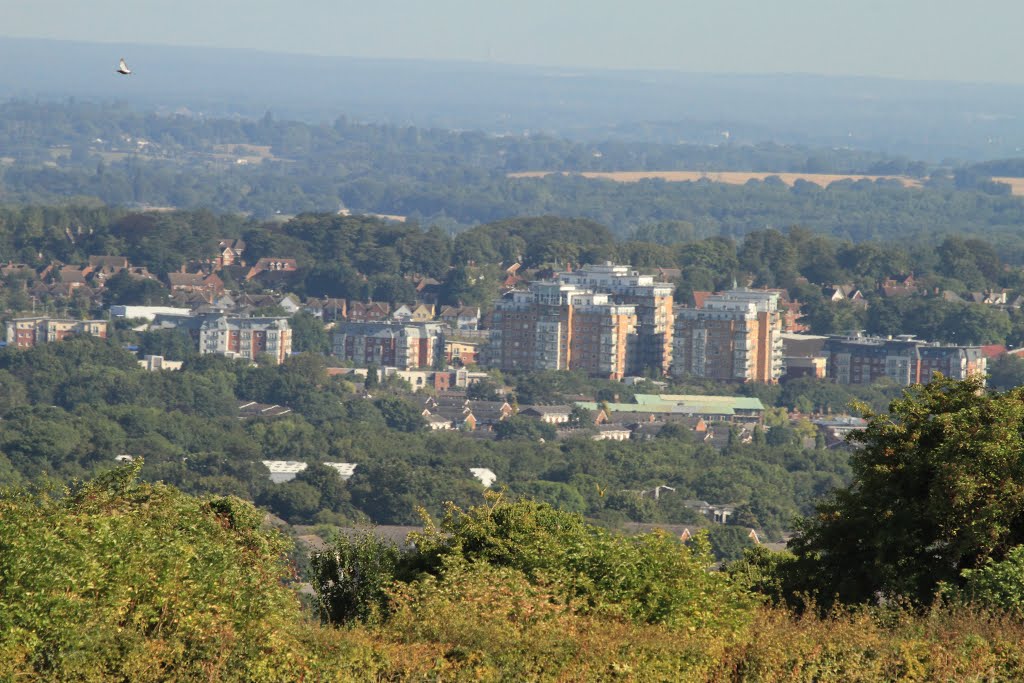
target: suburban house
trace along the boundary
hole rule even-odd
[[[831,285],[823,287],[823,294],[825,298],[833,302],[848,301],[860,307],[866,307],[867,303],[861,291],[852,284],[847,284],[843,285]]]
[[[89,262],[88,267],[91,269],[92,279],[97,286],[102,286],[104,281],[120,272],[129,268],[129,263],[127,258],[123,256],[89,256]]]
[[[437,304],[441,291],[441,283],[436,279],[429,277],[423,277],[413,281],[416,293],[417,299],[422,302],[432,304]]]
[[[428,322],[434,320],[434,306],[431,304],[416,304],[408,305],[404,304],[397,307],[391,314],[392,319],[402,322]]]
[[[183,364],[183,361],[171,361],[166,359],[162,356],[156,355],[145,355],[144,359],[137,361],[142,368],[148,371],[173,370],[180,370]]]
[[[465,306],[456,307],[452,306],[447,306],[442,308],[439,318],[445,323],[454,329],[461,330],[474,330],[478,329],[480,318],[480,311],[479,307]]]
[[[596,427],[597,433],[591,437],[594,440],[604,440],[625,441],[630,439],[632,432],[630,429],[619,425],[607,424],[603,424]]]
[[[362,302],[350,301],[348,304],[347,319],[352,322],[378,322],[390,320],[390,304],[382,302]]]
[[[63,285],[69,292],[88,284],[88,276],[94,271],[90,266],[82,267],[64,265],[50,272],[54,283]]]
[[[498,423],[507,419],[512,416],[514,411],[512,407],[509,403],[502,401],[493,401],[471,400],[468,407],[474,416],[478,427],[484,427],[491,428]]]
[[[982,292],[971,292],[968,299],[972,303],[997,306],[1006,306],[1008,299],[1008,294],[1007,290],[986,290]]]
[[[446,339],[444,345],[444,354],[447,363],[462,366],[476,364],[479,359],[479,344],[475,342],[471,342]]]
[[[242,265],[242,255],[244,254],[246,246],[244,240],[238,239],[222,239],[218,241],[218,254],[215,261],[218,267],[224,267],[234,265]]]
[[[424,418],[427,424],[427,428],[433,430],[452,430],[454,427],[451,420],[438,414],[434,414],[424,409]]]
[[[345,299],[339,298],[330,298],[326,297],[321,299],[315,299],[307,301],[305,308],[306,311],[315,316],[322,319],[325,323],[345,320],[347,316],[347,303]]]
[[[268,274],[278,275],[295,273],[298,269],[296,260],[292,258],[262,257],[250,268],[244,279],[251,280],[257,277]]]
[[[172,292],[197,293],[214,296],[222,294],[225,288],[222,280],[214,272],[208,275],[201,272],[193,273],[173,272],[167,274],[168,284]]]
[[[293,480],[299,472],[301,472],[308,468],[308,464],[303,462],[293,461],[265,460],[261,462],[268,469],[270,480],[274,483],[283,483]]]
[[[714,505],[702,500],[685,500],[684,506],[701,514],[713,521],[720,524],[726,524],[735,511],[735,506],[731,505]]]

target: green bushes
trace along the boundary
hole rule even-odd
[[[800,618],[783,608],[759,606],[742,585],[756,577],[709,572],[706,545],[689,549],[664,536],[619,537],[588,526],[578,517],[538,503],[497,499],[465,511],[453,508],[442,524],[412,538],[416,544],[406,552],[364,536],[343,540],[313,562],[322,577],[332,571],[337,591],[322,593],[326,605],[344,607],[330,618],[349,627],[318,626],[305,618],[291,587],[283,536],[261,528],[262,514],[237,498],[193,498],[164,485],[135,484],[136,464],[69,490],[0,492],[0,680],[87,681],[458,681],[462,680],[717,681],[1021,680],[1024,676],[1024,625],[1015,614],[957,605],[936,606],[924,614],[899,607],[850,609],[819,617],[810,609]]]
[[[282,558],[288,544],[282,536],[261,530],[262,513],[237,498],[194,499],[166,486],[133,483],[142,462],[138,461],[89,483],[62,491],[39,492],[13,491],[0,495],[0,678],[62,680],[260,679],[257,671],[300,674],[291,638],[301,625],[295,594],[282,584],[291,575]]]
[[[713,561],[707,541],[701,538],[688,547],[662,532],[630,537],[615,534],[586,523],[581,516],[528,500],[510,502],[492,494],[487,504],[463,510],[452,505],[439,528],[429,524],[424,532],[410,536],[413,547],[403,552],[366,536],[355,540],[341,536],[331,548],[315,555],[312,564],[323,617],[334,623],[376,619],[389,606],[381,591],[387,579],[424,580],[443,587],[473,571],[501,570],[541,590],[568,612],[623,619],[640,624],[662,624],[675,628],[705,628],[728,633],[742,628],[759,599],[726,574],[708,571]]]

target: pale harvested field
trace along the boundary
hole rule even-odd
[[[1016,196],[1024,195],[1024,178],[1010,177],[993,177],[992,180],[999,183],[1004,183],[1010,185],[1012,194]]]
[[[742,185],[751,180],[763,180],[769,177],[776,177],[791,187],[797,179],[801,179],[824,187],[834,182],[844,180],[868,180],[872,181],[880,179],[897,180],[907,187],[920,187],[921,183],[918,179],[901,176],[788,173],[756,172],[736,172],[666,171],[627,171],[625,172],[585,172],[574,174],[589,178],[613,180],[619,182],[636,182],[646,179],[660,179],[670,182],[678,182],[695,181],[703,179],[726,184]],[[543,171],[509,173],[508,176],[521,178],[542,177],[556,173],[569,174],[564,172]],[[1015,179],[1022,182],[1022,192],[1024,192],[1024,179]]]

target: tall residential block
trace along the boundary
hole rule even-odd
[[[598,293],[559,281],[540,281],[531,283],[529,291],[515,291],[497,302],[492,318],[492,330],[488,353],[489,363],[504,370],[580,370],[588,374],[613,379],[620,379],[627,374],[627,355],[630,337],[635,334],[636,318],[634,306],[615,304],[608,294]]]
[[[828,356],[828,377],[841,384],[867,384],[884,377],[904,386],[928,382],[936,371],[951,379],[964,379],[972,375],[984,376],[987,370],[987,360],[980,347],[945,345],[914,339],[912,335],[901,335],[895,338],[859,336],[832,336],[825,342],[824,351]]]
[[[633,306],[636,317],[636,331],[628,341],[626,374],[641,375],[652,369],[660,374],[668,374],[672,363],[673,343],[673,285],[665,283],[656,283],[652,275],[641,275],[629,266],[607,262],[598,265],[588,264],[573,272],[556,274],[558,281],[595,292],[608,294],[614,304]]]
[[[287,317],[239,318],[221,315],[208,317],[199,327],[199,350],[201,354],[214,354],[237,358],[255,360],[259,357],[270,357],[276,365],[282,363],[292,351],[292,333]]]
[[[376,365],[407,370],[432,366],[437,358],[443,353],[443,324],[436,322],[418,323],[390,321],[382,322],[364,322],[350,321],[337,324],[332,339],[332,354],[361,366]]]
[[[777,382],[783,371],[783,353],[778,294],[774,292],[735,289],[723,293],[704,297],[700,308],[676,308],[675,315],[673,362],[673,373],[723,380],[770,383]]]

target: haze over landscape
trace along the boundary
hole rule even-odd
[[[1024,680],[1024,76],[1017,67],[1024,5],[1003,0],[626,2],[206,1],[137,4],[40,0],[4,8],[0,48],[0,681],[745,681]]]
[[[556,3],[527,0],[511,4],[438,0],[427,4],[410,0],[392,0],[368,5],[350,0],[313,0],[298,7],[275,2],[209,2],[184,0],[171,4],[144,3],[127,11],[121,2],[98,0],[87,5],[71,0],[39,0],[6,8],[2,33],[10,36],[142,45],[151,44],[229,48],[348,57],[485,62],[544,66],[683,71],[693,73],[797,73],[891,77],[914,80],[1024,83],[1016,62],[1018,43],[1017,27],[1024,21],[1024,8],[1011,0],[984,0],[968,4],[946,0],[865,0],[845,3],[795,0],[773,3],[743,0],[709,3],[668,3],[661,0],[637,0],[627,3],[604,0],[566,0]]]

